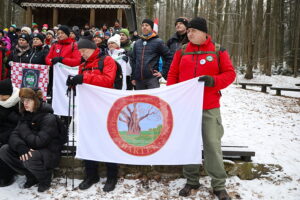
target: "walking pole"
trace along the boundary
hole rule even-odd
[[[71,116],[71,89],[72,89],[69,85],[66,92],[66,94],[69,98],[68,109],[67,127],[68,136],[67,147],[67,152],[66,154],[68,160],[69,158],[69,153],[70,149],[69,140],[69,132],[70,128],[69,127]],[[67,175],[69,171],[68,169],[69,169],[67,166],[65,176],[66,180],[65,182],[67,188],[68,175]]]
[[[72,115],[73,117],[72,132],[72,145],[75,150],[74,146],[75,144],[74,142],[75,138],[74,140],[75,136],[74,138],[75,130],[75,122],[74,124],[75,120],[75,102],[76,90],[76,86],[74,86],[72,92],[73,96],[72,94],[73,98],[73,111]],[[75,155],[75,151],[73,151],[72,169],[72,188],[74,191],[74,171]]]

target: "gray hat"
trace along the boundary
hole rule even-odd
[[[96,44],[92,41],[88,39],[81,38],[78,42],[78,49],[82,49],[84,48],[91,49],[95,49],[97,48]]]

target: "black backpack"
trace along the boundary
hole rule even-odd
[[[117,89],[121,90],[123,85],[123,79],[122,68],[120,64],[116,61],[113,59],[116,64],[117,68],[116,74],[114,82],[114,88]],[[101,72],[103,72],[104,64],[104,60],[106,57],[106,55],[101,55],[98,63],[98,67]]]
[[[63,145],[68,142],[68,128],[66,124],[66,123],[63,122],[58,115],[54,115],[57,123],[57,126],[59,134],[58,133],[59,142],[62,146]]]
[[[116,74],[114,82],[114,88],[117,89],[121,90],[123,85],[123,79],[122,68],[120,64],[116,61],[114,59],[112,60],[116,63],[117,69]],[[106,57],[106,55],[99,55],[98,67],[88,68],[84,68],[83,67],[82,72],[88,70],[92,70],[99,69],[102,73],[103,71],[104,66],[105,68],[104,64],[104,60]]]

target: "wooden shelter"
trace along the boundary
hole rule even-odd
[[[83,27],[87,23],[91,26],[101,27],[101,25],[105,23],[109,26],[113,26],[116,19],[118,19],[121,23],[122,27],[128,27],[132,31],[137,29],[136,21],[135,8],[135,4],[133,0],[12,0],[26,10],[26,24],[31,25],[33,21],[39,25],[47,24],[51,27],[55,26],[58,24],[65,24],[71,26],[78,25],[76,26]]]

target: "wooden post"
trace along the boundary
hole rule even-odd
[[[32,25],[32,8],[31,7],[27,7],[26,12],[26,23],[30,28]]]
[[[53,27],[57,25],[58,23],[58,8],[53,8]]]
[[[121,27],[122,25],[122,17],[123,9],[119,8],[121,9],[118,9],[117,14],[117,19],[119,20]]]
[[[90,26],[94,26],[95,24],[95,10],[96,9],[92,8],[90,10],[90,24],[89,22]]]

